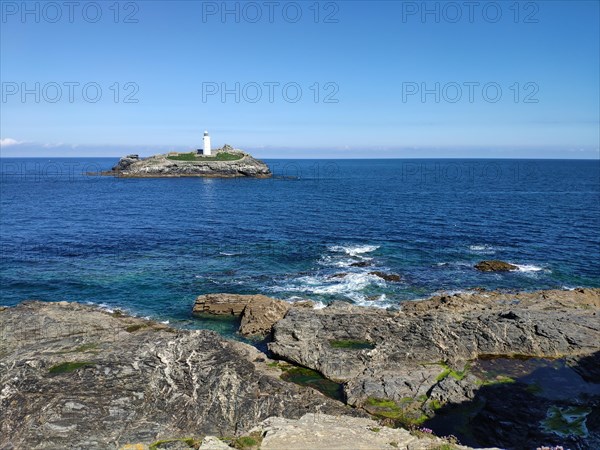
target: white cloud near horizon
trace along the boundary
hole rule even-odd
[[[11,138],[3,138],[1,139],[0,140],[0,148],[3,148],[18,145],[24,143]]]

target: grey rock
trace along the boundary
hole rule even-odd
[[[141,160],[137,154],[132,154],[121,158],[117,164],[112,168],[112,171],[118,172],[122,172],[127,171],[132,164],[137,163]]]
[[[202,441],[200,447],[204,450],[231,450],[231,447],[226,444],[222,441],[216,437],[212,436],[206,436]]]
[[[463,379],[459,380],[451,376],[447,376],[437,383],[431,390],[429,396],[430,399],[435,400],[442,404],[450,403],[457,404],[473,399],[475,395],[478,379],[470,374]]]
[[[399,282],[402,280],[401,279],[400,275],[396,274],[390,274],[385,272],[377,271],[373,271],[368,273],[370,273],[370,274],[378,277],[390,282]]]
[[[241,321],[239,332],[243,335],[249,336],[254,335],[265,335],[271,332],[272,327],[275,323],[283,318],[292,306],[291,304],[283,301],[266,297],[266,299],[260,298],[248,303],[242,312]]]
[[[263,295],[249,295],[221,293],[215,294],[204,294],[197,297],[193,309],[194,314],[234,315],[240,315],[249,303],[256,301],[258,302],[272,300],[268,297]]]
[[[314,391],[279,379],[280,370],[269,367],[265,355],[249,345],[225,340],[214,332],[178,330],[153,322],[125,316],[117,316],[80,304],[28,302],[0,311],[0,411],[0,448],[55,449],[96,449],[115,448],[134,443],[151,443],[157,440],[208,435],[240,435],[268,417],[276,416],[298,418],[309,412],[358,415],[362,414]]]
[[[344,449],[363,450],[392,450],[398,448],[412,450],[427,450],[435,448],[440,448],[444,445],[450,446],[448,441],[432,436],[417,436],[404,429],[392,428],[382,426],[372,419],[309,413],[298,419],[288,419],[277,417],[269,418],[254,429],[264,435],[260,448],[264,450],[292,450],[323,449],[340,450]],[[460,445],[451,445],[452,449],[461,450],[470,448]]]
[[[438,378],[445,368],[438,364],[443,361],[453,369],[461,370],[467,360],[473,360],[483,356],[523,355],[541,357],[555,357],[567,355],[588,355],[600,350],[600,289],[587,289],[580,291],[544,291],[514,295],[505,293],[471,293],[435,297],[429,300],[404,303],[400,312],[361,307],[339,302],[320,310],[291,309],[286,316],[273,326],[273,342],[269,344],[270,350],[277,356],[318,371],[328,378],[345,383],[344,388],[348,403],[362,407],[368,397],[386,398],[400,400],[405,397],[418,397],[429,393],[436,386],[438,398],[453,401],[471,396],[468,387],[453,385],[451,379],[441,384]],[[331,342],[337,340],[367,341],[376,344],[374,349],[352,350],[332,347]]]

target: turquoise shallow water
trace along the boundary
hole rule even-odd
[[[196,295],[211,292],[262,293],[285,299],[309,298],[324,303],[337,299],[368,305],[388,306],[443,290],[462,290],[472,287],[515,289],[536,289],[600,285],[600,161],[459,160],[269,160],[277,177],[267,180],[245,179],[117,179],[109,177],[87,177],[81,173],[109,168],[117,159],[5,159],[0,159],[1,217],[0,304],[12,305],[26,299],[90,302],[187,327],[210,326],[228,333],[234,328],[226,324],[194,320],[189,313]],[[471,267],[481,259],[503,259],[520,266],[520,271],[500,274],[482,274]],[[401,275],[401,283],[388,282],[369,273],[377,271]],[[353,263],[370,264],[361,268]]]

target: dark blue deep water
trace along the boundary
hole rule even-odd
[[[85,172],[111,168],[117,159],[6,159],[1,159],[1,220],[0,304],[13,305],[26,299],[79,301],[120,308],[179,326],[202,326],[189,315],[195,296],[211,292],[260,293],[287,299],[308,298],[325,303],[338,299],[384,307],[444,290],[464,290],[475,287],[531,290],[545,288],[600,286],[600,161],[456,160],[267,160],[277,176],[272,179],[122,179],[85,176]],[[520,266],[520,271],[494,274],[477,272],[472,265],[482,259],[502,259]],[[400,283],[386,282],[371,271],[401,275]],[[351,267],[351,263],[368,262],[368,267]]]

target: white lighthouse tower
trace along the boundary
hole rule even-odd
[[[203,142],[203,155],[206,156],[211,156],[211,148],[210,137],[208,131],[204,131]]]

